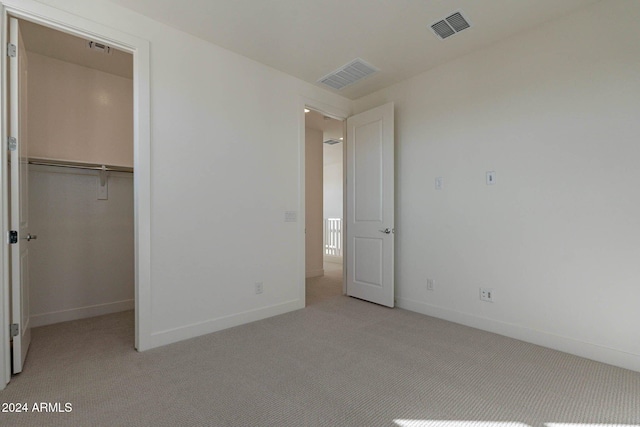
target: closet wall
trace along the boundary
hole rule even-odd
[[[39,237],[31,242],[30,293],[32,326],[38,326],[124,310],[133,309],[134,282],[133,173],[109,172],[107,180],[107,200],[98,200],[99,174],[94,171],[48,166],[30,165],[29,200],[31,232]],[[126,166],[133,166],[133,80],[30,52],[29,57],[28,108],[29,157]]]
[[[133,167],[133,82],[131,78],[127,78],[45,56],[29,51],[29,78],[28,82],[29,102],[28,107],[29,123],[29,157],[57,159]]]

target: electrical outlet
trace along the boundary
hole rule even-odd
[[[433,279],[427,279],[427,290],[430,291],[434,291],[434,284],[435,284]]]
[[[494,294],[493,289],[487,288],[480,288],[480,300],[487,302],[494,302],[493,298]]]
[[[257,282],[254,284],[255,294],[262,294],[264,289],[263,288],[263,282]]]

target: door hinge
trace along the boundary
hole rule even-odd
[[[8,42],[7,49],[7,55],[10,57],[16,57],[17,53],[17,48],[15,44],[9,43]]]
[[[17,139],[14,137],[8,137],[8,150],[11,151],[15,151],[17,148]]]
[[[18,232],[14,230],[10,230],[9,233],[9,242],[10,244],[14,244],[18,243]]]
[[[10,325],[10,336],[13,337],[18,336],[19,334],[19,324],[15,323]]]

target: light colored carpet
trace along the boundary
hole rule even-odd
[[[325,262],[323,266],[324,272],[324,276],[309,278],[306,281],[306,305],[309,306],[333,297],[343,295],[343,275],[342,265],[334,263],[329,263]]]
[[[142,353],[133,351],[133,312],[127,312],[33,329],[33,344],[23,373],[14,377],[6,390],[0,392],[0,402],[72,402],[72,413],[0,414],[0,426],[286,426],[519,427],[523,425],[553,427],[550,423],[577,423],[640,424],[640,374],[399,309],[390,309],[336,294],[301,310]]]

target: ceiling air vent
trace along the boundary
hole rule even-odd
[[[343,66],[318,80],[318,82],[337,90],[340,90],[380,70],[359,58],[358,58]]]
[[[446,18],[442,20],[438,21],[431,25],[431,28],[437,36],[441,39],[445,39],[453,35],[470,27],[471,25],[468,19],[463,16],[461,11],[457,11]]]
[[[339,144],[341,141],[333,139],[329,139],[329,140],[324,141],[325,144],[332,145]]]

